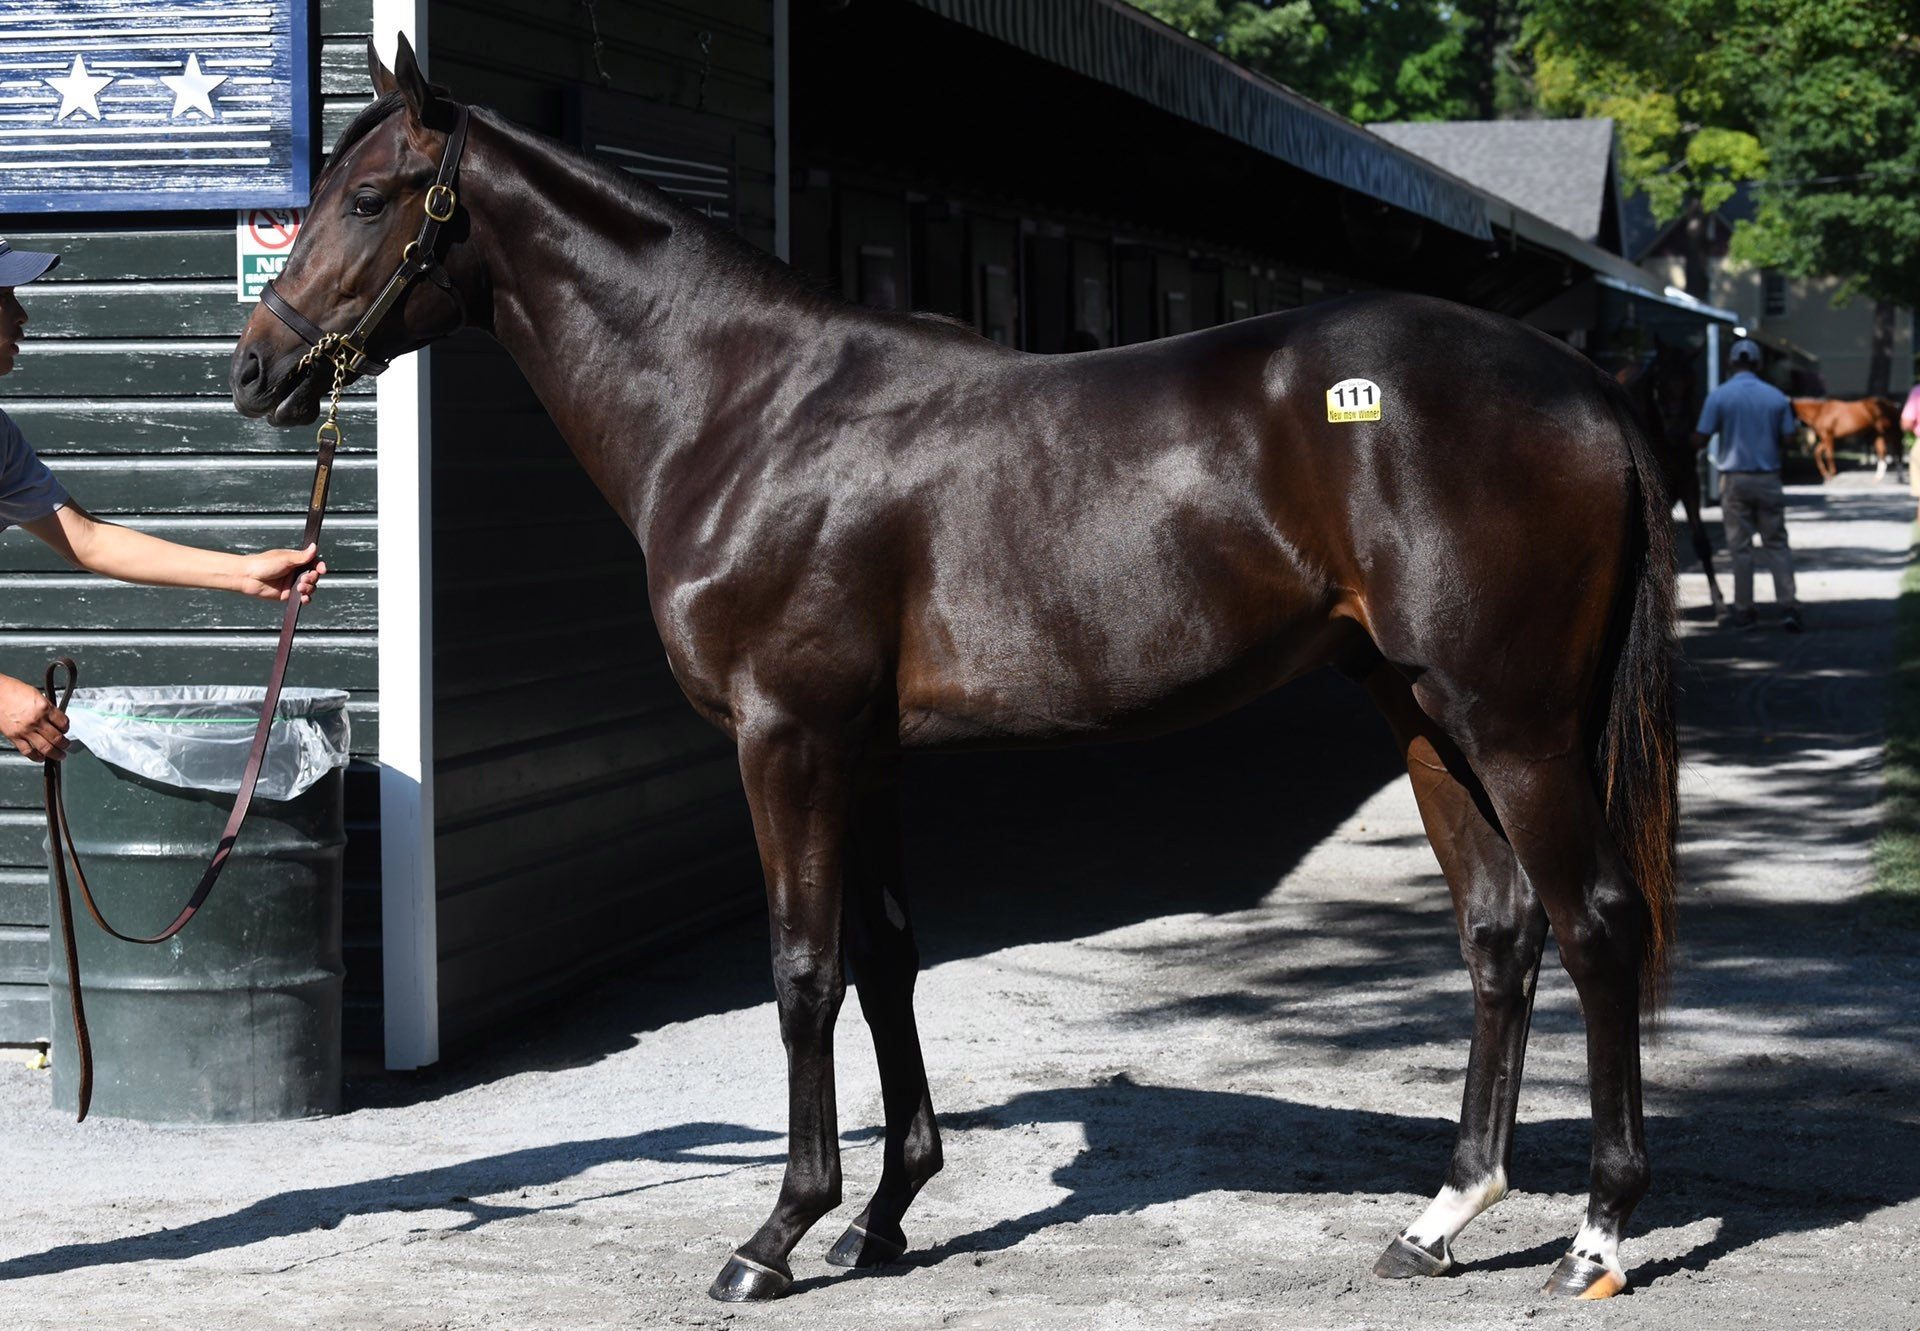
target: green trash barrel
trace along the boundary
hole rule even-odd
[[[267,771],[287,767],[283,728],[304,727],[306,778],[312,783],[291,798],[270,799],[265,778],[212,897],[182,932],[164,944],[143,947],[113,939],[94,926],[75,890],[75,926],[95,1067],[92,1113],[162,1123],[240,1123],[308,1117],[338,1110],[341,1078],[343,800],[347,694],[330,690],[288,690],[279,706]],[[223,829],[233,794],[178,785],[175,770],[163,781],[105,760],[93,748],[121,756],[110,739],[94,745],[83,739],[66,758],[62,784],[74,841],[101,909],[124,932],[150,934],[165,926],[197,883]],[[142,717],[132,728],[163,745],[171,731],[189,744],[214,735],[243,758],[262,689],[82,690],[68,711],[78,734],[84,714]],[[58,908],[51,912],[50,984],[54,1105],[70,1111],[76,1108],[79,1077]],[[134,696],[161,692],[224,695],[178,719]],[[337,765],[323,766],[330,746],[337,746]],[[171,755],[152,768],[186,765]]]

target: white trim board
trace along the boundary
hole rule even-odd
[[[377,383],[378,478],[377,482],[382,889],[385,1067],[410,1070],[438,1061],[437,908],[434,830],[433,743],[430,352],[424,350],[397,361]],[[373,28],[383,56],[391,68],[399,32],[405,32],[426,69],[427,0],[373,0]]]

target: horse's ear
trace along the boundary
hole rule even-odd
[[[374,40],[370,35],[366,49],[369,77],[377,97],[396,91],[397,85],[393,72],[386,67],[380,56]]]
[[[415,122],[426,123],[437,98],[420,69],[415,53],[405,34],[399,34],[393,79]]]

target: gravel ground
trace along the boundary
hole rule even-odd
[[[1548,1303],[1536,1291],[1579,1222],[1587,1151],[1583,1041],[1570,986],[1556,967],[1543,974],[1510,1198],[1462,1236],[1456,1277],[1391,1285],[1369,1276],[1371,1260],[1440,1180],[1458,1104],[1471,1008],[1442,884],[1378,721],[1342,680],[1316,677],[1206,730],[1127,750],[923,760],[909,770],[912,873],[927,961],[918,1003],[949,1165],[908,1217],[917,1252],[896,1269],[844,1277],[818,1260],[878,1176],[879,1093],[856,1002],[842,1016],[840,1100],[849,1202],[795,1252],[796,1294],[771,1307],[723,1309],[704,1286],[772,1202],[782,1156],[785,1091],[760,925],[750,922],[506,1029],[487,1050],[417,1076],[356,1078],[336,1119],[239,1129],[164,1129],[102,1119],[77,1127],[50,1110],[47,1074],[0,1065],[0,1119],[13,1169],[0,1221],[1,1326],[11,1327],[766,1328],[1500,1327],[1504,1326],[1920,1328],[1920,974],[1911,934],[1877,932],[1863,920],[1892,609],[1912,506],[1892,488],[1795,489],[1791,521],[1813,633],[1728,634],[1699,617],[1704,585],[1688,575],[1685,951],[1663,1032],[1646,1057],[1654,1186],[1624,1251],[1635,1292],[1603,1306]]]

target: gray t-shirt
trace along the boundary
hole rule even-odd
[[[10,417],[0,410],[0,529],[44,518],[71,502],[68,493],[37,455]]]

